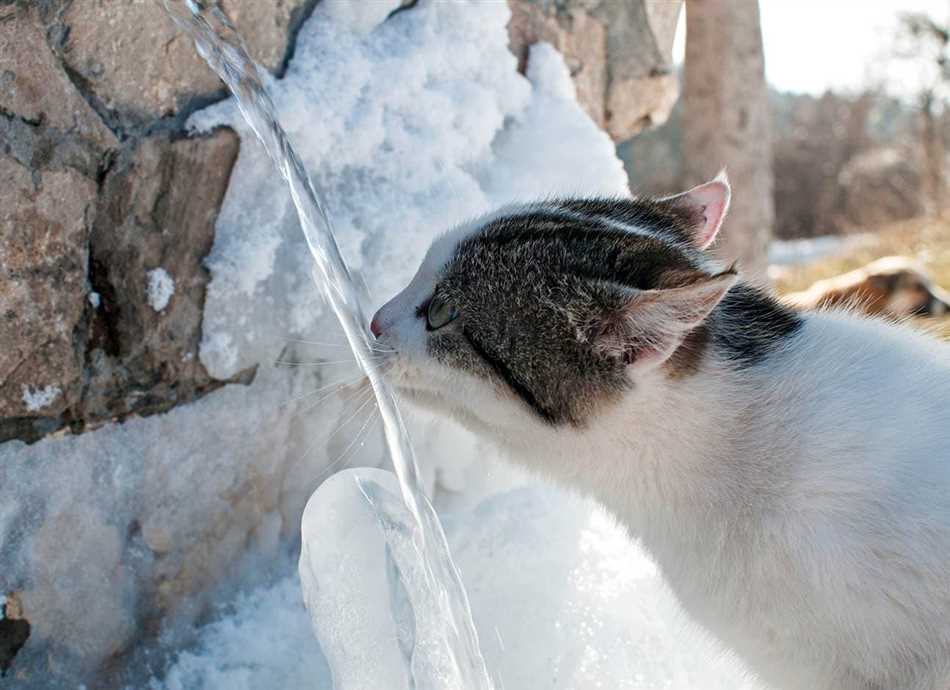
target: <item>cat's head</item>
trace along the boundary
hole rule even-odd
[[[704,251],[715,237],[729,205],[730,189],[724,175],[678,196],[652,200],[602,199],[553,201],[504,209],[454,230],[435,241],[409,286],[379,310],[372,323],[373,334],[395,352],[391,378],[400,392],[421,405],[450,415],[479,432],[504,436],[532,425],[545,429],[583,428],[594,415],[641,385],[687,375],[697,366],[705,345],[702,323],[737,281],[736,271],[720,267]]]

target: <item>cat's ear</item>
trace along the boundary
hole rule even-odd
[[[666,197],[658,200],[672,206],[686,221],[690,229],[694,246],[704,250],[713,242],[728,211],[731,195],[731,188],[724,169],[714,179],[675,196]]]
[[[590,341],[595,352],[602,356],[619,360],[635,368],[648,368],[660,365],[675,352],[689,332],[701,324],[739,278],[733,267],[721,273],[705,277],[682,287],[651,290],[637,290],[619,287],[617,307],[606,311],[597,318],[589,331]]]

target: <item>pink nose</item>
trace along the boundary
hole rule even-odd
[[[378,314],[373,317],[370,326],[370,330],[372,334],[375,338],[379,338],[382,332],[379,322],[379,316]]]

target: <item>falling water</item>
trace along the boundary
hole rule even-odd
[[[384,426],[386,438],[406,509],[411,518],[419,568],[431,601],[439,608],[439,615],[425,617],[428,624],[442,626],[437,636],[451,661],[449,675],[438,684],[442,687],[463,690],[492,690],[493,686],[480,650],[467,596],[435,511],[421,489],[415,455],[391,388],[373,363],[371,343],[356,286],[337,245],[330,220],[300,159],[277,120],[274,105],[262,81],[260,68],[248,55],[243,40],[221,10],[210,0],[160,0],[176,24],[192,38],[199,53],[227,85],[235,97],[241,113],[262,143],[288,185],[306,240],[319,272],[318,284],[340,322],[357,361],[372,385]],[[416,649],[415,654],[430,653]]]

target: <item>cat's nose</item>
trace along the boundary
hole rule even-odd
[[[382,333],[382,329],[380,325],[379,316],[378,311],[371,321],[370,326],[370,331],[375,338],[379,338]]]

